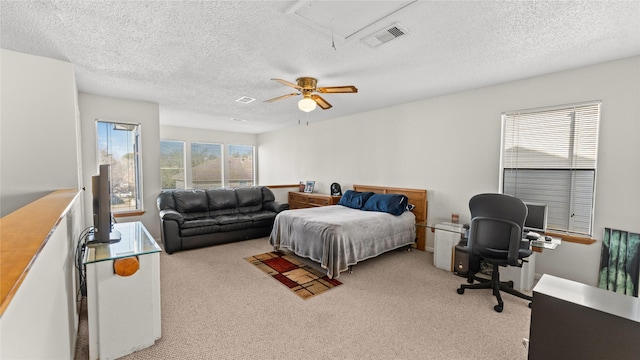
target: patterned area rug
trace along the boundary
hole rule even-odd
[[[294,255],[290,253],[282,251],[275,251],[245,258],[249,262],[261,270],[287,287],[301,298],[305,300],[342,284],[339,280],[329,279],[326,274],[304,263]]]

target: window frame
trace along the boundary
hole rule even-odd
[[[225,172],[226,176],[224,180],[225,186],[230,186],[231,182],[230,176],[231,174],[230,164],[232,155],[231,152],[231,147],[233,146],[251,148],[251,157],[252,165],[251,172],[252,170],[251,179],[251,185],[244,185],[247,186],[254,186],[257,181],[256,171],[257,167],[256,156],[256,146],[254,145],[230,144],[226,144],[226,156],[227,161],[225,162],[228,166],[227,167]],[[238,187],[244,187],[239,185]]]
[[[192,144],[210,144],[220,146],[221,156],[221,168],[222,176],[220,188],[229,187],[230,181],[229,177],[230,173],[230,168],[229,170],[231,153],[230,147],[237,146],[251,148],[252,164],[251,172],[252,170],[252,185],[245,185],[248,186],[256,186],[258,177],[257,174],[257,148],[255,144],[236,144],[220,142],[193,141],[185,140],[180,140],[165,138],[161,138],[160,141],[175,142],[181,142],[184,146],[184,155],[185,171],[184,169],[185,185],[185,189],[195,189],[193,179],[193,174],[191,165],[193,157],[192,150]]]
[[[160,151],[160,158],[162,163],[162,142],[171,143],[178,143],[182,145],[182,171],[183,177],[182,179],[184,187],[180,188],[175,187],[171,189],[184,189],[188,188],[187,185],[187,174],[186,167],[187,163],[186,148],[186,142],[182,140],[162,139],[161,138],[160,143],[161,150]],[[161,190],[167,190],[170,188],[164,188],[162,181],[162,171],[169,168],[163,168],[161,163],[160,170]]]
[[[599,128],[602,116],[602,101],[588,101],[579,103],[507,112],[502,113],[499,179],[499,190],[504,193],[511,193],[506,191],[506,172],[513,168],[517,171],[550,171],[559,170],[569,174],[571,180],[578,172],[593,172],[591,183],[588,232],[580,232],[571,224],[573,213],[572,207],[574,203],[571,197],[575,194],[577,186],[573,181],[568,186],[567,221],[566,225],[567,229],[558,229],[548,228],[547,233],[560,236],[567,241],[586,243],[591,243],[594,232],[597,167]],[[538,120],[548,120],[547,116],[555,116],[554,112],[573,112],[570,128],[565,137],[569,143],[570,161],[571,165],[567,168],[561,166],[561,162],[555,162],[547,160],[540,162],[547,167],[536,166],[530,167],[526,165],[522,166],[507,164],[507,127],[512,125],[512,129],[520,131],[513,126],[520,126],[507,123],[511,121],[515,121],[518,116],[532,117],[536,113],[543,113]],[[593,157],[588,167],[579,163],[576,148],[580,148],[579,144],[583,144],[576,139],[585,139],[576,131],[584,129],[579,128],[580,124],[575,117],[576,109],[591,107],[597,110],[597,115],[594,119],[595,123],[590,123],[587,129],[594,128],[593,136],[590,143]],[[540,131],[529,129],[527,136],[535,132],[543,136],[548,136],[549,129],[543,127]],[[508,141],[513,148],[523,145],[520,136],[517,141]],[[531,199],[522,199],[526,201],[536,201]],[[536,150],[529,148],[523,147],[527,150]]]
[[[101,164],[100,133],[100,123],[128,126],[135,126],[134,130],[127,130],[130,131],[136,130],[134,140],[132,143],[134,171],[135,185],[135,209],[119,210],[115,208],[113,202],[111,205],[111,211],[114,217],[138,216],[144,214],[145,210],[143,201],[144,197],[142,159],[142,126],[140,123],[102,119],[99,118],[95,120],[96,147],[96,169]],[[113,189],[113,162],[109,162],[111,169],[111,193],[114,194]]]
[[[223,143],[212,142],[196,141],[190,142],[188,159],[189,171],[187,177],[191,189],[199,189],[216,188],[214,187],[196,187],[194,174],[193,169],[193,145],[215,145],[219,146],[220,150],[220,169],[221,173],[220,180],[220,188],[225,188],[225,165],[224,167],[225,159],[225,147]]]

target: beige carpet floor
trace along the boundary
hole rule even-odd
[[[248,256],[272,251],[267,239],[263,238],[161,256],[162,338],[153,346],[130,355],[126,359],[527,359],[527,351],[523,345],[523,338],[528,338],[531,311],[527,301],[503,294],[505,304],[503,313],[494,312],[495,299],[489,290],[467,290],[463,296],[456,293],[456,289],[465,279],[434,267],[432,253],[417,251],[394,251],[356,265],[352,274],[342,273],[339,279],[345,284],[308,300],[303,300],[244,260]],[[76,359],[88,359],[86,316],[83,312]]]

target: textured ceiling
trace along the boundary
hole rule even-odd
[[[308,14],[327,7],[313,2],[285,1],[3,1],[0,5],[1,26],[0,48],[68,61],[74,64],[79,91],[101,95],[149,101],[160,104],[160,124],[252,133],[258,133],[381,108],[464,90],[545,74],[640,54],[640,1],[616,1],[454,2],[418,1],[379,19],[346,40],[290,14],[292,9],[303,9]],[[269,79],[280,78],[293,82],[300,76],[318,77],[318,86],[355,85],[360,91],[356,94],[322,94],[334,108],[304,113],[297,109],[297,97],[266,104],[264,100],[291,93],[292,89]],[[408,34],[374,48],[361,41],[365,36],[396,22],[408,30]],[[361,14],[376,17],[372,1],[348,2],[352,16],[324,15],[332,18],[334,29],[350,28],[342,22]],[[246,104],[234,101],[244,95],[258,100]]]

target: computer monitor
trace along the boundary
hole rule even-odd
[[[99,167],[99,174],[92,177],[93,220],[93,234],[88,237],[88,242],[93,243],[108,243],[120,241],[121,235],[119,231],[112,228],[111,196],[110,165],[102,163]]]
[[[545,204],[535,203],[531,203],[525,202],[526,207],[527,205],[528,213],[524,225],[524,231],[526,232],[530,231],[542,233],[546,232],[547,224],[547,218],[548,206]]]

